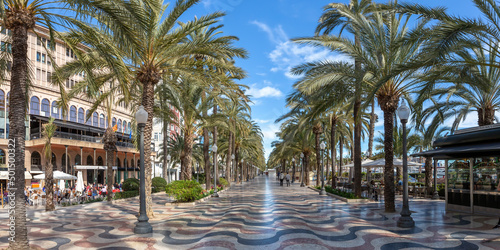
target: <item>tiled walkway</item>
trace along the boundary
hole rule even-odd
[[[395,226],[400,214],[383,214],[383,204],[376,203],[355,205],[349,205],[328,197],[321,197],[315,192],[295,184],[290,187],[280,187],[274,178],[261,176],[243,185],[235,185],[216,200],[212,199],[195,207],[183,208],[172,208],[164,205],[167,197],[158,196],[154,197],[156,217],[150,221],[154,228],[154,234],[139,236],[132,233],[138,209],[138,201],[124,202],[110,205],[106,203],[92,204],[61,209],[52,214],[30,213],[29,232],[30,243],[33,248],[54,249],[87,249],[91,248],[112,249],[188,249],[192,248],[219,249],[401,249],[500,249],[500,231],[491,229],[498,220],[498,214],[493,217],[476,216],[454,213],[445,213],[443,201],[419,200],[409,202],[417,226],[413,229],[401,229]],[[7,246],[7,231],[6,223],[0,223],[0,249]],[[6,215],[2,212],[0,219],[5,222]]]

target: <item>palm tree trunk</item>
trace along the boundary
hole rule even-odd
[[[184,134],[184,140],[185,140],[183,152],[184,150],[184,152],[183,156],[181,160],[182,161],[181,166],[181,175],[180,179],[183,180],[191,180],[192,176],[192,150],[194,142],[194,139],[192,134],[191,131],[186,130]],[[210,173],[206,173],[207,176]]]
[[[144,108],[148,113],[148,117],[146,125],[144,129],[144,145],[145,143],[144,152],[145,171],[146,203],[146,209],[147,215],[150,219],[154,218],[152,197],[151,192],[152,181],[151,177],[152,173],[151,157],[151,146],[150,146],[152,134],[154,113],[153,111],[154,101],[154,83],[149,81],[143,81],[143,87],[142,104]]]
[[[46,177],[45,181],[45,185],[46,191],[45,190],[46,196],[46,206],[45,210],[48,211],[54,211],[55,209],[55,205],[53,201],[54,197],[54,192],[53,187],[54,183],[53,174],[53,166],[51,162],[51,159],[46,159],[45,177]]]
[[[495,116],[495,110],[492,108],[479,108],[478,111],[478,125],[481,126],[489,125],[494,124]]]
[[[339,141],[339,155],[340,153],[339,159],[340,157],[339,166],[339,177],[342,178],[342,173],[343,157],[343,138],[341,134]],[[344,183],[345,185],[345,182]]]
[[[169,179],[167,155],[168,155],[168,148],[169,132],[169,128],[168,130],[169,125],[166,118],[165,120],[164,118],[163,125],[163,170],[163,176],[165,180],[169,183],[168,180]]]
[[[295,162],[293,159],[292,164],[292,182],[294,182],[295,178],[295,174],[296,170],[295,166]]]
[[[335,188],[336,186],[336,180],[335,176],[336,172],[335,173],[336,161],[336,144],[335,140],[336,134],[336,126],[337,120],[332,115],[331,120],[331,131],[330,136],[331,134],[330,141],[331,148],[332,170],[331,169],[332,177],[332,187]]]
[[[310,173],[309,164],[309,157],[310,153],[306,152],[304,156],[304,160],[305,174],[306,186],[309,186],[310,184],[309,171]]]
[[[204,165],[205,178],[206,190],[210,189],[211,180],[210,175],[210,164],[209,145],[209,133],[207,128],[203,128],[203,139],[204,137],[203,147],[204,161],[205,167]],[[206,112],[204,112],[203,116],[206,117]]]
[[[228,186],[230,186],[231,181],[231,177],[230,175],[231,171],[232,155],[232,147],[233,133],[231,132],[229,132],[228,143],[228,147],[226,159],[226,179],[228,183]]]
[[[213,162],[214,160],[214,164],[213,168],[214,168],[213,174],[214,172],[214,177],[213,177],[216,181],[217,185],[219,183],[218,174],[219,172],[217,168],[218,168],[216,163],[217,159],[217,153],[215,153],[213,157],[214,157]],[[213,135],[213,145],[217,145],[218,137],[218,135],[217,126],[214,126]],[[217,113],[217,105],[214,105],[213,110],[213,115],[215,116]],[[214,189],[216,188],[218,187],[214,187]]]
[[[426,157],[425,160],[425,179],[426,195],[430,194],[432,190],[431,187],[432,163],[432,158],[430,157]]]
[[[393,159],[394,155],[393,148],[393,112],[387,111],[384,110],[384,147],[385,157],[384,178],[385,188],[384,186],[385,208],[385,212],[395,212],[395,207],[394,172]]]
[[[319,186],[320,184],[320,180],[319,180],[321,175],[320,174],[320,163],[321,159],[320,150],[319,144],[320,146],[319,139],[319,133],[317,132],[313,134],[315,134],[315,142],[316,160],[316,186]]]
[[[361,133],[362,125],[361,120],[361,104],[362,100],[361,95],[362,91],[362,79],[360,75],[361,69],[361,63],[360,59],[355,59],[356,82],[355,95],[354,108],[353,112],[354,118],[354,194],[359,197],[361,196]],[[357,47],[361,47],[360,43],[360,39],[358,35],[355,35],[355,43]]]
[[[370,121],[369,130],[368,152],[368,158],[371,158],[372,156],[373,149],[374,131],[375,123],[376,119],[375,108],[375,100],[372,100],[371,107]]]
[[[240,181],[239,176],[241,172],[239,170],[239,148],[235,146],[235,181],[237,184],[241,183],[239,181],[239,179]]]
[[[107,157],[107,199],[108,202],[112,200],[112,196],[113,194],[112,190],[113,180],[113,170],[112,168],[114,156],[113,155],[113,150],[108,150],[106,151]]]
[[[9,118],[10,122],[9,143],[9,148],[15,152],[14,160],[15,166],[14,173],[15,181],[10,182],[9,193],[13,193],[16,201],[14,211],[16,215],[14,221],[15,232],[14,241],[9,241],[9,247],[13,249],[29,249],[26,222],[26,207],[24,194],[25,176],[25,128],[26,106],[26,84],[28,77],[28,65],[27,50],[28,28],[22,25],[17,25],[12,28],[12,58],[13,62],[11,75],[10,100],[10,107]],[[9,164],[14,163],[9,160]]]

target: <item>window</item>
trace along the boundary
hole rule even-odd
[[[93,119],[92,117],[93,121],[93,126],[98,127],[99,120],[98,113],[96,112],[93,113]]]
[[[118,132],[122,132],[122,120],[120,119],[119,118],[117,126],[117,130]]]
[[[32,167],[35,166],[40,166],[41,168],[41,155],[36,151],[31,154],[31,163]]]
[[[56,101],[53,101],[52,104],[52,117],[56,119],[59,119],[59,109]]]
[[[154,139],[155,141],[159,141],[159,134],[160,133],[156,132],[154,134]]]
[[[114,127],[115,126],[117,121],[116,118],[113,117],[112,120],[112,127]]]
[[[38,80],[42,80],[41,71],[42,70],[38,69],[36,71],[36,79]]]
[[[40,105],[39,98],[38,98],[35,96],[34,95],[31,99],[30,108],[30,114],[39,115],[40,113]]]
[[[42,63],[46,63],[46,54],[42,53],[41,57],[41,61]]]
[[[51,72],[47,72],[47,82],[51,82],[52,79],[51,78],[52,74],[51,76]]]
[[[70,81],[68,78],[66,81],[66,88],[70,88]]]
[[[79,108],[78,111],[78,122],[83,124],[84,122],[84,118],[85,120],[84,116],[84,112],[83,108]]]
[[[41,105],[41,107],[42,115],[48,117],[50,116],[50,103],[48,99],[43,99]]]
[[[122,132],[125,133],[127,133],[127,122],[125,121],[123,121],[123,128]]]
[[[71,54],[72,59],[74,56],[74,54],[72,50],[70,50]]]
[[[5,51],[3,52],[7,51],[8,53],[12,53],[12,45],[9,43],[3,42],[2,40],[1,45],[1,51]]]
[[[77,110],[75,106],[74,105],[70,107],[70,121],[75,122],[77,121]]]
[[[89,118],[86,122],[87,125],[92,125],[92,117],[89,117]],[[86,113],[85,120],[89,115],[89,110],[87,110]]]
[[[70,54],[70,49],[68,48],[66,48],[66,56],[68,56],[69,58]]]
[[[41,43],[40,38],[37,38],[37,45],[41,45]]]
[[[42,81],[47,81],[46,76],[47,76],[47,72],[44,70],[42,70],[42,75],[41,73]]]
[[[132,123],[128,122],[128,133],[131,134],[132,133],[131,130],[131,124]]]
[[[41,53],[39,52],[37,52],[36,56],[36,60],[37,62],[41,62]],[[3,41],[2,43],[2,49],[3,47]]]
[[[71,82],[71,88],[73,88],[73,85],[74,87],[75,81],[73,80],[69,81]]]
[[[100,126],[101,128],[105,128],[104,123],[105,125],[105,118],[104,114],[101,114],[100,117]]]

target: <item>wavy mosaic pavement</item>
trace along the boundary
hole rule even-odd
[[[212,199],[192,207],[177,208],[164,205],[168,198],[164,195],[154,197],[154,208],[156,216],[150,220],[155,232],[149,235],[133,235],[133,229],[138,209],[137,200],[113,204],[97,203],[61,209],[53,213],[29,212],[29,237],[32,248],[37,249],[229,249],[429,249],[500,249],[500,230],[491,230],[499,218],[444,212],[444,201],[422,200],[411,200],[410,207],[417,227],[410,229],[402,229],[395,226],[400,214],[394,213],[383,213],[383,203],[350,205],[329,197],[321,196],[308,188],[300,188],[298,184],[287,187],[279,186],[275,179],[262,176],[250,182],[240,185],[235,185],[217,199]],[[6,223],[0,223],[0,248],[5,248],[8,244]],[[0,219],[5,220],[6,215],[0,215]]]

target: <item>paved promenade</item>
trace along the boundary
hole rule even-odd
[[[322,197],[312,190],[294,184],[290,187],[280,187],[274,178],[261,176],[243,185],[235,185],[216,200],[215,198],[193,207],[175,208],[164,205],[168,198],[164,195],[154,196],[156,217],[150,220],[154,228],[153,234],[141,236],[132,234],[139,206],[137,200],[112,204],[98,203],[62,208],[53,213],[29,212],[29,237],[32,248],[51,249],[233,249],[398,249],[500,249],[500,230],[491,230],[498,220],[498,214],[491,217],[444,212],[444,201],[418,200],[409,202],[417,226],[412,229],[403,229],[396,227],[396,222],[399,217],[399,213],[389,214],[383,213],[383,204],[375,203],[355,205],[350,205],[328,197]],[[0,248],[7,248],[7,223],[0,223]],[[6,222],[6,213],[1,213],[0,220]]]

